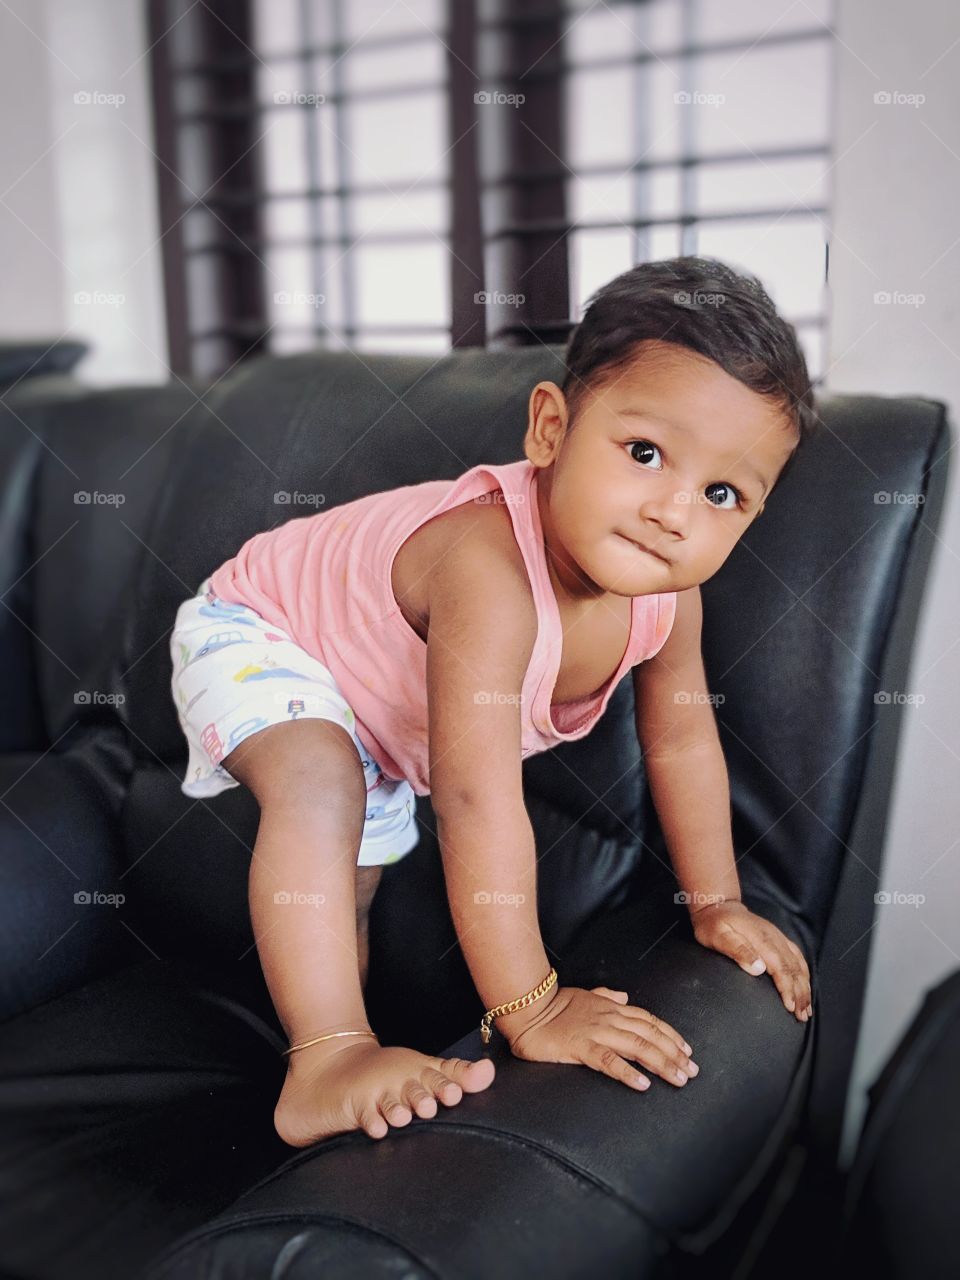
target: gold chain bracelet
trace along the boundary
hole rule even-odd
[[[551,968],[547,976],[539,985],[523,996],[510,1002],[493,1007],[485,1013],[481,1021],[480,1030],[481,1039],[484,1044],[489,1044],[492,1036],[491,1026],[493,1019],[501,1015],[513,1012],[528,1006],[545,994],[557,981],[557,972],[555,968]]]

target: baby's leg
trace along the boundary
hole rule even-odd
[[[369,961],[369,911],[382,875],[383,866],[356,866],[356,917],[359,969],[362,989],[366,989]]]
[[[290,1045],[335,1031],[369,1029],[362,993],[365,915],[377,883],[356,866],[366,809],[365,779],[356,746],[345,728],[331,721],[311,718],[268,726],[249,737],[222,760],[224,768],[253,791],[262,811],[249,876],[250,909],[255,939],[268,989]],[[384,1137],[388,1128],[435,1115],[438,1101],[455,1106],[464,1093],[486,1088],[494,1074],[492,1061],[443,1060],[402,1048],[381,1048],[371,1036],[337,1037],[288,1055],[287,1077],[273,1117],[279,1135],[293,1146],[306,1146],[334,1133],[362,1128],[372,1137]]]

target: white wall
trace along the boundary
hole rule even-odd
[[[0,117],[5,123],[0,132],[0,238],[4,271],[0,272],[0,336],[7,338],[55,336],[64,329],[62,283],[64,274],[55,165],[50,150],[53,141],[48,49],[25,27],[19,14],[36,19],[30,0],[12,0],[0,10],[0,46],[4,51],[0,81]]]
[[[960,388],[960,224],[960,11],[952,0],[837,0],[838,58],[836,156],[831,272],[832,302],[828,387],[832,391],[920,395],[948,402],[956,431]],[[863,1119],[866,1086],[871,1084],[921,1002],[923,992],[960,965],[960,792],[957,782],[960,759],[960,594],[956,587],[960,557],[960,459],[954,450],[945,521],[940,529],[907,692],[924,695],[925,702],[907,707],[881,889],[926,896],[922,905],[881,905],[871,936],[857,945],[872,945],[867,1002],[847,1115],[845,1154],[849,1153]],[[874,103],[874,93],[925,94],[921,105]],[[878,291],[926,296],[921,305],[874,303]]]
[[[125,0],[5,0],[0,9],[0,47],[4,52],[0,96],[5,123],[0,138],[0,232],[5,270],[0,275],[0,335],[6,339],[41,338],[51,341],[62,335],[88,338],[93,349],[78,368],[79,377],[90,383],[161,382],[168,379],[155,187],[144,5]],[[95,95],[124,96],[119,105],[111,105]],[[92,95],[89,102],[74,101],[77,93]],[[77,301],[77,294],[90,296],[88,304]]]

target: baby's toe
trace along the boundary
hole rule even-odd
[[[477,1092],[486,1088],[491,1084],[495,1074],[495,1066],[492,1059],[484,1058],[474,1061],[458,1059],[442,1059],[440,1065],[443,1073],[456,1082],[466,1092]]]
[[[358,1113],[358,1120],[361,1127],[371,1138],[378,1139],[382,1138],[388,1133],[389,1125],[381,1114],[371,1108],[365,1108]]]
[[[437,1114],[437,1099],[429,1093],[419,1081],[411,1079],[404,1091],[404,1102],[411,1110],[421,1118],[431,1118]]]
[[[432,1068],[427,1068],[420,1077],[424,1085],[436,1098],[448,1106],[456,1105],[462,1098],[463,1090],[457,1083],[442,1072]]]
[[[412,1114],[409,1108],[405,1106],[394,1095],[383,1095],[379,1102],[379,1111],[387,1122],[396,1127],[403,1127],[412,1121]]]

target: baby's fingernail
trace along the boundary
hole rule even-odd
[[[795,1000],[791,997],[785,1002],[787,1007],[790,1012],[794,1011],[795,1007]]]
[[[683,1044],[684,1051],[689,1055],[692,1053],[692,1047],[684,1041]]]
[[[749,970],[758,974],[765,970],[765,964],[763,960],[758,958],[749,965]]]

